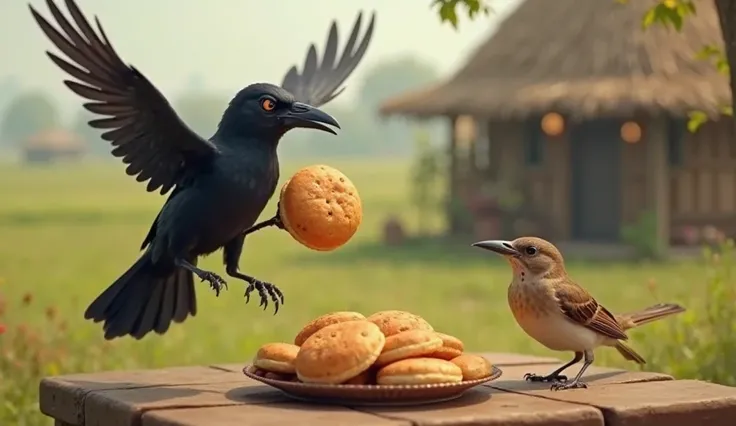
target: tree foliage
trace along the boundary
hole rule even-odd
[[[429,64],[412,57],[401,57],[391,60],[385,61],[368,70],[358,89],[355,102],[348,105],[338,103],[326,105],[325,110],[338,118],[342,129],[337,137],[319,132],[292,132],[287,135],[283,144],[285,156],[302,157],[376,156],[381,157],[409,155],[413,148],[411,144],[415,126],[404,120],[387,120],[377,117],[376,113],[379,105],[389,97],[420,87],[436,80],[439,76],[437,70]]]
[[[655,24],[681,31],[686,18],[697,14],[697,8],[694,0],[661,0],[646,12],[643,18],[642,25],[645,30]],[[696,55],[696,59],[711,61],[719,72],[725,75],[730,75],[730,70],[729,63],[725,53],[719,47],[711,45],[704,45],[700,52]],[[691,111],[689,114],[688,129],[693,133],[708,120],[708,115],[701,111]],[[725,105],[720,108],[722,114],[729,116],[733,116],[733,109],[731,105]],[[631,0],[618,0],[619,2],[626,3]]]
[[[432,7],[436,8],[442,22],[447,22],[457,29],[459,24],[457,9],[459,5],[462,5],[467,15],[471,20],[480,15],[488,15],[491,10],[488,0],[433,0]]]
[[[89,153],[96,156],[102,157],[106,159],[110,159],[110,153],[113,148],[109,142],[100,138],[103,130],[94,128],[89,126],[88,122],[94,119],[99,119],[100,117],[91,113],[85,109],[80,109],[76,116],[74,118],[71,127],[73,132],[84,140],[87,145]]]
[[[15,144],[21,143],[27,138],[33,134],[57,126],[59,122],[58,110],[52,100],[44,94],[39,92],[28,92],[20,95],[11,101],[7,108],[0,124],[0,141]]]
[[[174,104],[177,111],[185,123],[186,123],[197,133],[204,138],[208,138],[213,135],[221,118],[223,112],[226,108],[228,103],[228,99],[223,97],[201,91],[193,91],[184,94],[177,99]]]
[[[369,70],[359,90],[360,107],[376,111],[381,103],[391,96],[410,90],[421,87],[434,81],[438,78],[438,74],[432,65],[412,57],[407,56],[383,62]]]

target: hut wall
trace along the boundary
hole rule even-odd
[[[569,139],[566,134],[551,139],[541,132],[538,118],[524,122],[502,121],[489,123],[488,127],[489,151],[489,169],[496,171],[491,179],[498,182],[502,181],[520,192],[522,202],[518,212],[519,222],[515,228],[514,233],[532,234],[554,239],[564,239],[569,236],[570,222],[569,190],[570,186],[569,149]]]
[[[669,174],[669,227],[673,242],[680,242],[685,227],[693,226],[701,229],[709,225],[714,226],[729,236],[736,236],[736,142],[730,118],[704,124],[695,134],[686,129],[684,121],[667,121],[667,151]],[[641,143],[627,144],[623,149],[622,198],[622,223],[634,223],[647,208],[647,167],[646,135],[650,122],[643,125],[644,137]]]
[[[646,211],[648,206],[647,199],[647,151],[646,146],[647,130],[649,130],[649,123],[643,120],[638,120],[643,132],[642,140],[637,143],[627,143],[620,141],[623,145],[622,150],[621,195],[622,199],[621,206],[621,219],[622,225],[635,223],[639,218],[642,213]]]
[[[680,149],[672,149],[670,170],[671,190],[670,197],[671,223],[674,236],[685,226],[696,226],[701,228],[710,225],[714,226],[729,236],[736,237],[736,139],[734,135],[733,122],[731,118],[724,118],[718,121],[705,123],[696,133],[683,132]]]

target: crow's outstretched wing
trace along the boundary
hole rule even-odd
[[[340,58],[337,57],[338,45],[338,36],[337,23],[333,21],[328,36],[324,54],[320,63],[319,61],[315,44],[310,44],[301,74],[296,66],[292,66],[286,74],[282,83],[282,87],[292,93],[298,101],[317,107],[329,102],[341,93],[345,89],[340,87],[362,59],[369,45],[373,32],[375,20],[375,13],[372,13],[368,28],[362,39],[358,42],[362,18],[362,11],[357,17],[352,32]]]
[[[59,50],[67,56],[66,61],[53,53],[47,52],[52,61],[60,68],[78,81],[64,80],[65,85],[78,95],[93,102],[83,104],[87,110],[106,117],[89,121],[91,127],[107,130],[101,136],[115,147],[111,153],[127,164],[126,172],[141,182],[148,181],[147,190],[151,192],[159,189],[163,195],[176,185],[190,167],[195,167],[213,156],[216,152],[215,146],[195,133],[182,121],[166,99],[148,79],[134,67],[126,65],[117,54],[108,40],[98,19],[95,20],[99,34],[97,34],[84,16],[74,0],[64,0],[77,30],[63,14],[52,0],[47,0],[47,4],[53,17],[61,31],[57,30],[31,6],[29,6],[34,18],[44,33]]]

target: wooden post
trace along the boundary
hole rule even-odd
[[[646,189],[647,209],[656,216],[656,244],[658,249],[657,253],[665,257],[670,244],[670,177],[667,150],[667,129],[665,116],[654,116],[650,121],[649,127],[646,133],[646,181]]]
[[[457,141],[456,130],[457,116],[450,116],[449,137],[448,150],[447,154],[448,158],[449,173],[448,180],[448,190],[446,200],[446,208],[450,234],[456,234],[461,226],[455,205],[457,195]]]
[[[543,158],[546,167],[550,172],[550,213],[551,237],[563,241],[569,240],[571,236],[572,176],[571,154],[570,150],[571,124],[566,119],[564,133],[556,137],[545,137],[543,142],[545,145],[544,149],[546,154]]]

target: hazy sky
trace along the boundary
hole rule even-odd
[[[134,65],[145,74],[169,97],[184,89],[193,76],[200,75],[206,79],[208,89],[231,93],[252,82],[261,81],[280,83],[284,72],[295,62],[302,63],[308,44],[316,41],[323,47],[331,19],[337,19],[342,45],[359,10],[377,11],[377,21],[373,40],[364,61],[347,84],[350,90],[371,65],[391,57],[411,54],[435,64],[444,74],[450,72],[490,34],[499,18],[518,4],[518,0],[493,0],[495,14],[471,23],[464,19],[458,32],[447,24],[440,25],[435,11],[429,8],[430,0],[127,0],[77,0],[88,17],[98,15],[110,39],[123,60]],[[37,27],[28,10],[28,0],[0,0],[0,77],[14,74],[22,77],[24,88],[41,88],[49,91],[65,105],[77,100],[61,83],[62,73],[43,53],[52,46]],[[30,0],[44,16],[49,16],[44,0]]]

